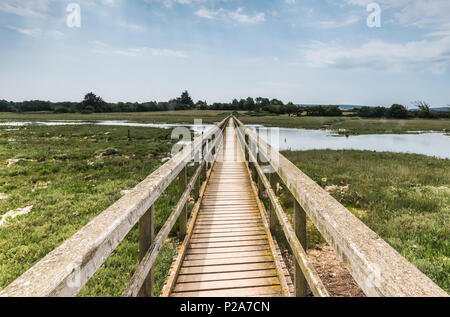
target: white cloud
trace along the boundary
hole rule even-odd
[[[168,49],[162,49],[143,47],[141,48],[131,48],[114,50],[113,53],[119,55],[131,57],[141,57],[147,55],[163,57],[168,57],[185,58],[188,56],[182,52]]]
[[[210,20],[220,16],[223,18],[228,18],[238,22],[242,24],[253,24],[263,22],[265,21],[265,13],[256,13],[252,16],[245,14],[243,8],[239,8],[235,11],[231,11],[221,8],[215,11],[206,9],[207,8],[201,8],[194,13],[201,18],[209,19]]]
[[[221,9],[220,9],[216,11],[209,10],[204,8],[202,8],[198,10],[194,13],[198,16],[207,19],[213,19],[223,10]]]
[[[450,65],[450,37],[446,37],[436,40],[431,40],[413,41],[405,43],[390,43],[382,41],[370,41],[358,47],[347,47],[334,42],[326,43],[316,41],[305,47],[303,51],[304,61],[307,66],[322,68],[330,67],[346,69],[362,69],[377,70],[397,72],[424,72],[438,74],[446,72]]]
[[[108,6],[116,6],[120,4],[121,4],[122,0],[101,0],[101,3]]]
[[[234,20],[240,23],[245,24],[252,24],[262,22],[266,21],[265,20],[265,14],[263,13],[257,13],[253,16],[249,16],[249,15],[243,13],[243,8],[238,8],[237,10],[233,12],[229,12],[229,16]]]
[[[350,16],[345,20],[341,22],[335,21],[320,21],[319,24],[322,28],[327,28],[327,29],[344,27],[347,26],[354,24],[360,21],[360,18],[359,18],[355,16]]]
[[[32,1],[26,0],[0,0],[0,11],[21,16],[28,17],[44,17],[50,10],[50,4],[55,0],[36,0]]]
[[[33,37],[37,37],[40,33],[40,30],[38,29],[29,29],[12,26],[7,26],[7,28],[18,33],[29,36]]]
[[[145,0],[145,2],[150,3],[154,2],[158,3],[162,3],[165,6],[169,8],[170,8],[175,4],[180,4],[184,5],[196,3],[203,3],[207,1],[208,0]]]
[[[345,0],[345,4],[366,7],[369,3],[376,2],[380,4],[383,10],[393,10],[394,19],[393,22],[406,26],[427,27],[431,27],[441,29],[443,24],[447,24],[449,19],[450,5],[450,0],[368,0]]]
[[[10,30],[18,33],[24,35],[37,38],[44,38],[61,39],[64,35],[65,34],[57,30],[52,30],[42,31],[41,29],[35,28],[23,28],[9,25],[9,26],[5,27]]]
[[[141,57],[150,55],[151,56],[166,57],[185,58],[189,57],[183,52],[169,49],[159,48],[144,47],[132,48],[117,48],[111,47],[107,44],[103,42],[99,41],[93,41],[93,52],[99,54],[112,54],[130,57]]]
[[[134,31],[138,31],[142,32],[148,30],[145,27],[137,24],[131,23],[127,23],[122,21],[118,23],[119,27],[126,28],[124,29],[129,29]]]

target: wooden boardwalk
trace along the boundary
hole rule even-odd
[[[170,296],[194,297],[257,296],[283,296],[280,278],[277,269],[281,264],[279,253],[269,241],[268,232],[264,225],[260,209],[242,153],[237,144],[236,132],[231,119],[229,125],[226,129],[223,144],[218,153],[218,160],[214,167],[203,198],[199,212],[186,253]],[[288,272],[284,269],[284,275]]]
[[[79,292],[134,227],[139,223],[139,264],[122,295],[126,297],[152,297],[154,289],[154,267],[158,255],[177,222],[179,235],[184,239],[172,266],[161,296],[186,297],[239,297],[306,296],[309,289],[315,297],[328,297],[329,293],[306,255],[306,223],[307,217],[344,263],[367,296],[400,297],[448,297],[447,293],[403,257],[322,188],[253,131],[233,116],[229,116],[208,130],[141,182],[136,187],[97,216],[0,292],[0,297],[61,297],[76,296]],[[180,199],[157,234],[154,229],[155,209],[154,204],[177,178]],[[271,230],[278,235],[283,234],[293,257],[292,267],[295,289]],[[293,225],[287,216],[277,197],[278,181],[283,182],[293,198]],[[256,160],[256,152],[274,167],[276,172],[267,176],[267,172]],[[194,157],[203,157],[194,165],[195,169],[188,182],[187,171]],[[187,206],[193,193],[198,199],[189,215]],[[270,208],[269,216],[258,196],[263,195]],[[211,156],[215,158],[212,168],[208,161]]]

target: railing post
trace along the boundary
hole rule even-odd
[[[201,179],[201,172],[200,174],[195,182],[194,187],[194,197],[195,201],[197,201],[200,195]],[[198,171],[196,170],[201,166],[200,155],[200,151],[195,154],[195,158],[194,171]]]
[[[258,174],[257,177],[257,181],[258,195],[261,200],[263,196],[263,185],[261,177]]]
[[[216,152],[216,145],[214,145],[215,138],[215,134],[213,134],[211,138],[212,150],[212,152],[211,150],[213,156],[215,156]]]
[[[203,131],[202,133],[202,162],[205,159],[205,166],[202,167],[202,171],[201,175],[202,181],[207,179],[206,178],[208,168],[208,164],[205,158],[206,156],[206,140],[203,139]]]
[[[245,159],[247,163],[249,160],[249,150],[250,152],[249,138],[248,134],[245,134],[245,144],[248,146],[244,149],[245,155]]]
[[[270,216],[269,214],[270,229],[272,233],[276,233],[277,228],[277,224],[276,220],[277,218],[275,213],[275,209],[273,205],[271,203],[270,205]],[[276,188],[277,184],[277,174],[275,173],[270,173],[269,176],[269,181],[272,188],[276,196],[277,192]]]
[[[294,227],[295,233],[305,251],[306,251],[306,213],[294,197]],[[295,297],[306,297],[307,293],[307,283],[304,275],[299,266],[297,261],[295,261]]]
[[[181,241],[183,241],[186,235],[187,231],[187,203],[186,203],[183,208],[181,213],[179,217],[179,237]],[[181,197],[185,191],[187,186],[187,167],[185,166],[179,175],[179,195],[180,199]]]
[[[146,253],[152,244],[155,237],[154,228],[154,218],[155,210],[153,205],[150,208],[139,221],[139,261],[142,261]],[[149,273],[139,293],[139,297],[154,297],[154,269],[152,268]]]

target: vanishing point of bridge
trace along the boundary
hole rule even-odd
[[[157,255],[174,226],[178,222],[181,245],[171,267],[162,295],[172,297],[241,297],[306,296],[309,289],[314,296],[328,296],[328,292],[306,256],[306,219],[309,219],[335,251],[366,295],[371,296],[449,296],[441,289],[288,160],[232,115],[196,138],[192,143],[140,183],[134,189],[95,218],[79,231],[0,292],[0,296],[75,296],[136,224],[140,225],[139,264],[122,296],[153,296],[153,268]],[[154,233],[155,202],[176,178],[179,184],[179,200],[160,232]],[[283,184],[294,198],[293,222],[289,220],[276,195],[277,184]],[[294,260],[293,277],[288,271],[275,237],[283,235]],[[192,210],[187,210],[190,197],[196,201]]]
[[[224,134],[224,140],[204,194],[193,232],[178,274],[174,280],[173,287],[166,285],[166,293],[170,296],[217,296],[238,297],[247,296],[282,296],[281,281],[287,279],[277,273],[283,271],[276,249],[269,242],[270,231],[264,226],[258,199],[255,194],[242,152],[238,145],[237,135],[232,121],[230,120]]]

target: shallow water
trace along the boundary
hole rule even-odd
[[[450,136],[440,133],[431,133],[389,134],[358,135],[354,136],[342,136],[335,132],[323,130],[310,130],[283,128],[252,127],[259,132],[260,137],[281,151],[286,150],[291,150],[295,151],[321,149],[342,150],[346,149],[359,150],[366,150],[384,152],[411,153],[433,156],[450,159]]]
[[[450,136],[440,133],[383,134],[349,136],[347,137],[341,136],[336,132],[325,130],[312,130],[285,128],[273,128],[254,125],[248,126],[258,132],[262,138],[280,151],[287,150],[299,151],[304,150],[325,149],[340,150],[347,149],[420,154],[450,159]],[[186,127],[193,131],[197,135],[212,125],[165,124],[143,123],[136,123],[124,121],[67,121],[59,120],[57,121],[35,122],[0,122],[0,126],[16,127],[31,126],[56,126],[79,125],[88,125],[90,124],[108,126],[149,127],[156,128],[171,129],[179,127]]]

